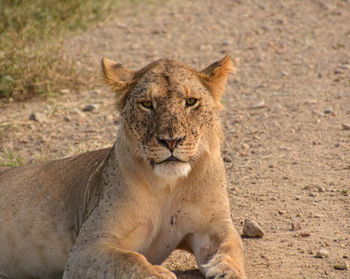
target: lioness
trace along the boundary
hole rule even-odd
[[[44,278],[89,279],[177,278],[172,272],[160,265],[175,248],[184,249],[194,254],[199,268],[206,278],[246,278],[241,240],[232,224],[226,188],[225,171],[220,149],[222,134],[217,114],[221,106],[220,101],[228,75],[232,70],[231,60],[228,56],[199,72],[186,65],[170,59],[161,59],[135,72],[106,58],[102,60],[103,77],[116,93],[121,122],[116,141],[112,148],[99,150],[51,162],[3,170],[0,175],[0,278]]]

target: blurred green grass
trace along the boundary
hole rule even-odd
[[[41,94],[49,95],[61,88],[79,86],[79,79],[74,68],[74,61],[61,57],[60,52],[63,36],[73,32],[84,30],[95,23],[103,21],[112,11],[125,2],[136,2],[129,0],[6,0],[0,0],[0,99],[9,100],[13,99],[22,100]]]

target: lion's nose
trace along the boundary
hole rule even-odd
[[[157,140],[159,144],[164,146],[168,148],[172,153],[173,151],[180,141],[181,142],[184,138],[183,136],[182,138],[168,139],[157,138]]]

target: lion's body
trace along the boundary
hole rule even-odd
[[[79,215],[83,201],[84,190],[90,175],[98,163],[102,161],[109,149],[87,153],[69,158],[36,165],[28,165],[17,168],[10,168],[0,173],[0,275],[5,274],[11,278],[61,278],[67,261],[68,254],[78,234]]]
[[[222,135],[216,113],[219,102],[215,90],[222,91],[231,62],[227,58],[201,72],[196,72],[189,67],[175,61],[164,59],[149,65],[138,72],[133,72],[106,60],[102,61],[106,79],[118,93],[118,104],[123,118],[116,142],[113,147],[43,164],[10,169],[0,172],[0,259],[0,276],[12,278],[62,278],[66,279],[159,278],[175,278],[174,274],[156,264],[163,262],[174,249],[181,248],[194,253],[199,267],[207,278],[244,278],[243,256],[240,240],[232,225],[226,189],[225,171],[220,149]]]

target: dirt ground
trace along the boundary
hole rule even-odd
[[[28,163],[57,158],[112,145],[118,128],[118,116],[114,108],[114,97],[97,80],[100,57],[105,56],[137,69],[161,57],[175,58],[200,69],[229,53],[238,62],[236,74],[230,78],[223,102],[226,108],[222,115],[226,139],[223,148],[228,180],[228,189],[235,227],[241,232],[244,219],[248,218],[258,222],[266,233],[262,239],[243,239],[249,278],[315,278],[349,278],[350,246],[350,1],[323,0],[267,1],[200,0],[190,1],[181,0],[143,4],[127,7],[119,11],[107,21],[81,35],[66,39],[65,55],[74,59],[84,75],[89,76],[89,88],[81,92],[73,92],[63,88],[61,96],[44,100],[35,100],[25,103],[13,103],[0,106],[0,163],[5,164],[12,156]],[[202,278],[189,254],[176,251],[165,264],[176,271],[178,278]],[[330,253],[327,258],[317,258],[316,253],[323,247]],[[92,111],[81,110],[90,104],[94,107]],[[39,121],[28,119],[33,112]]]

